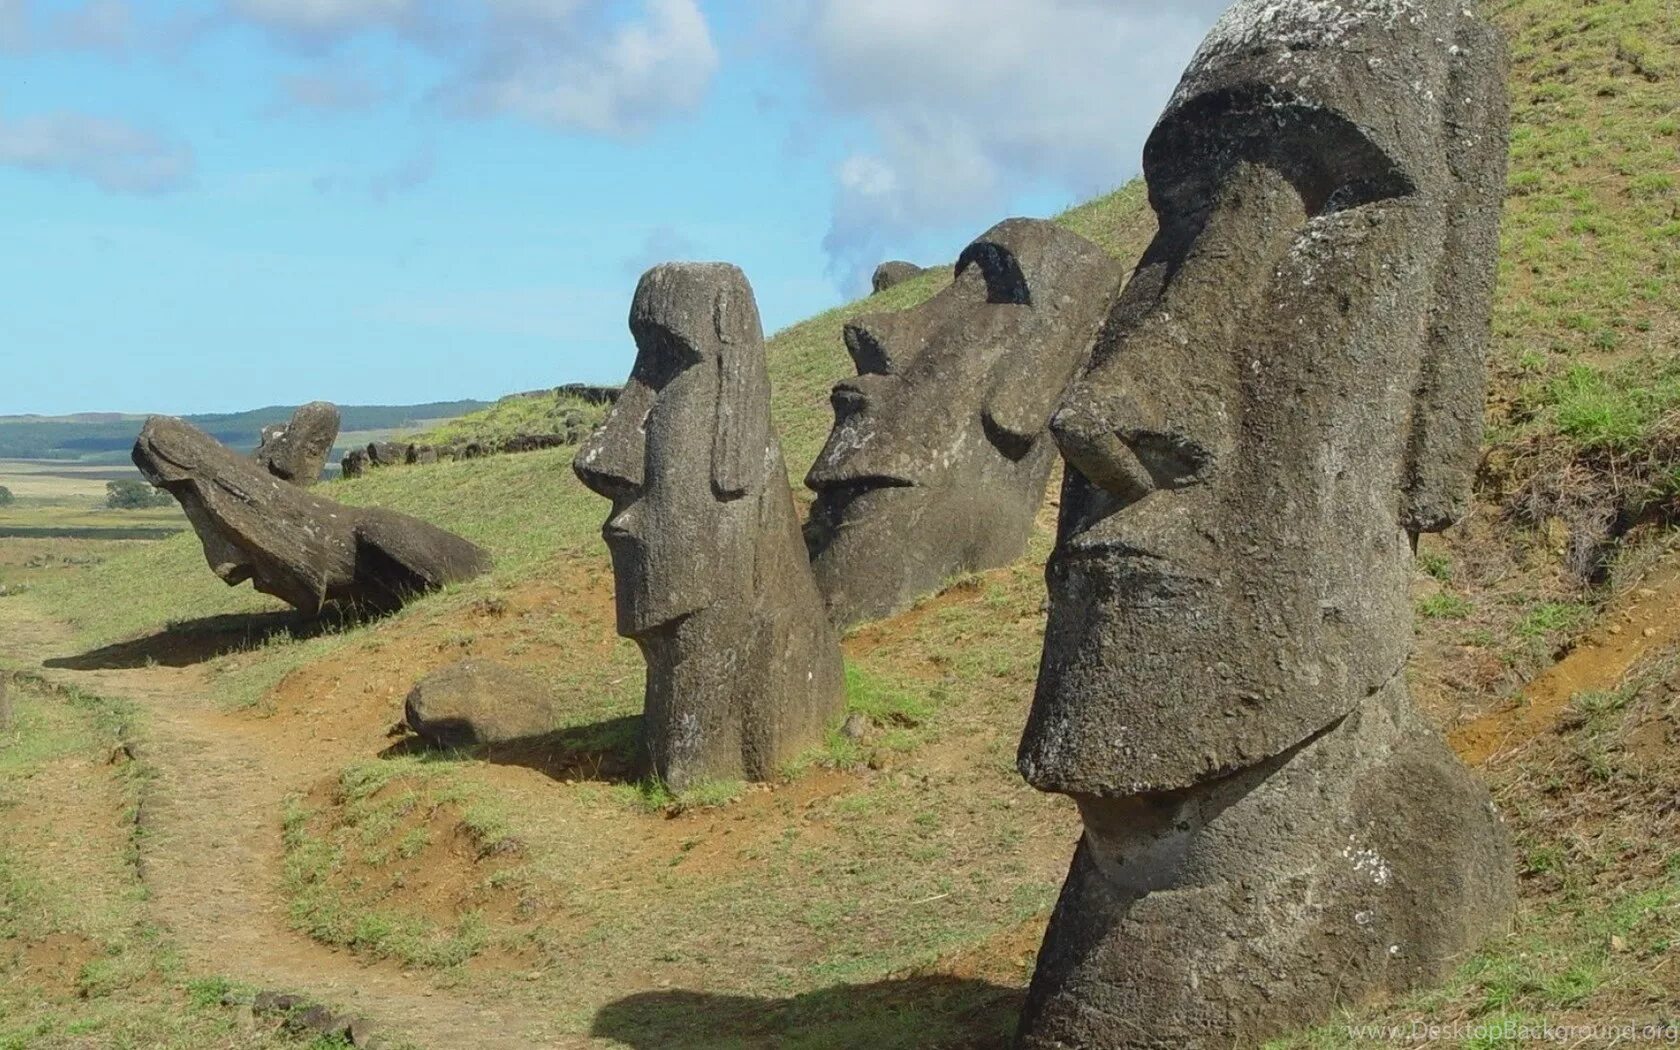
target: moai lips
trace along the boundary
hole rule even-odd
[[[816,575],[835,623],[842,626],[888,615],[961,573],[1009,564],[1023,554],[1056,456],[1047,429],[1052,410],[1083,363],[1120,280],[1120,267],[1101,248],[1051,223],[1016,218],[994,227],[963,251],[953,284],[924,305],[902,313],[870,315],[846,326],[846,344],[860,374],[834,387],[835,428],[806,481],[819,494],[805,531]]]
[[[1402,676],[1411,645],[1409,588],[1415,534],[1445,528],[1464,512],[1479,442],[1506,134],[1503,46],[1458,0],[1242,1],[1227,11],[1196,56],[1145,149],[1144,169],[1161,229],[1117,303],[1087,371],[1071,388],[1051,426],[1067,463],[1057,547],[1046,572],[1052,601],[1038,688],[1018,763],[1031,784],[1078,800],[1087,830],[1048,935],[1022,1026],[1023,1047],[1239,1046],[1318,1018],[1338,1001],[1395,992],[1440,975],[1508,918],[1513,898],[1510,849],[1485,793],[1414,713]]]
[[[648,667],[643,729],[645,758],[652,771],[675,789],[707,778],[769,778],[781,763],[816,741],[844,703],[838,639],[828,624],[803,547],[782,453],[770,422],[769,383],[759,313],[743,273],[725,264],[671,264],[650,270],[637,289],[629,322],[639,350],[630,379],[602,427],[580,448],[573,467],[586,486],[614,503],[603,532],[613,559],[619,632],[641,647]]]

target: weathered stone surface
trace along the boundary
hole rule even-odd
[[[629,381],[610,416],[574,459],[574,471],[589,488],[613,501],[613,511],[603,530],[614,564],[619,632],[640,646],[648,667],[643,729],[644,758],[652,771],[676,788],[707,778],[767,778],[798,751],[816,741],[844,704],[840,654],[806,558],[779,442],[770,423],[768,375],[760,320],[750,287],[740,269],[723,263],[658,266],[641,278],[629,318],[639,352]]]
[[[411,730],[438,747],[450,748],[502,743],[538,736],[555,730],[558,716],[553,692],[546,683],[527,673],[491,660],[468,660],[434,672],[415,685],[405,701],[405,721]]]
[[[352,508],[319,498],[274,477],[253,461],[237,455],[184,421],[155,415],[146,424],[133,450],[133,461],[150,482],[176,497],[202,542],[209,565],[230,587],[250,579],[257,590],[273,595],[312,615],[328,601],[341,600],[378,608],[392,608],[414,594],[475,577],[489,569],[489,555],[472,543],[414,518],[379,508]]]
[[[993,228],[969,246],[958,260],[955,283],[922,306],[901,313],[869,315],[846,326],[845,339],[860,375],[834,388],[834,430],[806,481],[819,494],[805,530],[814,570],[834,622],[843,626],[888,615],[958,574],[1012,563],[1023,554],[1057,454],[1046,427],[1064,389],[1087,359],[1091,343],[1123,276],[1119,264],[1096,245],[1052,223],[1014,218]]]
[[[1514,896],[1510,845],[1485,792],[1414,712],[1403,679],[1412,636],[1408,592],[1416,534],[1448,527],[1463,511],[1478,450],[1506,139],[1503,43],[1460,0],[1240,0],[1204,42],[1145,150],[1145,172],[1161,229],[1117,303],[1090,365],[1051,423],[1067,463],[1043,664],[1019,762],[1031,784],[1078,800],[1087,829],[1045,944],[1020,1031],[1028,1049],[1247,1046],[1322,1017],[1340,1002],[1390,994],[1442,975],[1510,917]]]
[[[368,465],[380,468],[404,465],[407,461],[408,445],[392,442],[374,442],[367,446]]]
[[[919,276],[928,271],[922,267],[906,261],[895,260],[880,264],[874,272],[872,279],[872,291],[877,294]]]
[[[320,477],[339,433],[341,422],[339,410],[332,404],[318,401],[300,407],[285,426],[263,428],[261,444],[253,455],[269,472],[282,479],[303,486],[313,485]]]

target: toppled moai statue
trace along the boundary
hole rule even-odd
[[[872,279],[872,292],[877,294],[913,279],[929,271],[913,263],[895,260],[880,264],[874,272]]]
[[[383,468],[406,465],[408,457],[408,444],[393,442],[372,442],[366,448],[368,466]]]
[[[339,410],[330,403],[317,401],[300,407],[285,426],[263,427],[261,443],[253,457],[275,476],[301,486],[311,486],[319,480],[340,430],[341,420]]]
[[[579,449],[573,468],[586,486],[613,501],[613,510],[603,530],[614,564],[619,633],[636,641],[648,663],[642,749],[652,772],[676,789],[704,779],[769,778],[781,764],[820,739],[828,722],[844,708],[841,657],[805,554],[781,449],[771,424],[769,382],[759,314],[750,288],[739,268],[724,264],[669,264],[648,271],[636,290],[629,323],[639,350],[628,384],[600,429]]]
[[[1464,513],[1478,453],[1507,136],[1503,43],[1460,0],[1241,0],[1214,26],[1147,144],[1143,166],[1161,226],[1052,426],[1067,463],[1057,546],[1047,571],[1051,606],[1037,693],[1018,759],[1032,785],[1076,799],[1086,828],[1046,938],[1021,1024],[1022,1048],[1244,1047],[1323,1018],[1341,1003],[1381,997],[1441,978],[1508,921],[1514,902],[1513,852],[1488,794],[1414,710],[1403,674],[1413,639],[1409,595],[1416,535],[1446,528]]]
[[[1098,246],[1050,222],[1014,218],[991,229],[962,252],[953,285],[914,310],[864,317],[846,326],[845,341],[859,374],[834,388],[835,427],[805,482],[819,494],[805,529],[814,571],[834,622],[841,627],[890,614],[960,574],[1009,564],[1023,555],[1057,455],[1046,428],[1065,387],[1088,358],[1090,346],[1123,275],[1119,264]]]
[[[328,601],[344,601],[375,609],[393,609],[413,595],[476,577],[490,568],[489,555],[472,543],[410,516],[383,509],[347,507],[312,495],[273,476],[252,460],[238,455],[178,418],[155,416],[147,421],[135,446],[132,460],[149,481],[174,495],[201,540],[209,566],[231,587],[249,579],[257,590],[285,601],[308,615],[317,615]]]

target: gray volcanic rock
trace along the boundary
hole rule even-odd
[[[962,252],[953,284],[925,304],[902,313],[869,315],[846,326],[845,339],[859,375],[834,387],[835,428],[805,482],[819,494],[805,530],[814,572],[837,626],[884,617],[962,573],[1010,564],[1024,554],[1056,455],[1047,424],[1067,385],[1081,368],[1122,276],[1120,265],[1098,246],[1052,223],[1014,218],[991,229]]]
[[[603,532],[614,562],[619,633],[636,641],[648,664],[642,747],[649,769],[677,789],[706,778],[768,778],[785,761],[816,741],[844,706],[840,652],[806,559],[782,453],[770,419],[770,392],[761,325],[751,290],[739,268],[724,264],[671,264],[649,270],[638,285],[629,321],[639,352],[629,381],[602,427],[579,449],[573,468],[586,486],[613,501]]]
[[[392,442],[373,442],[368,445],[366,449],[369,466],[382,468],[405,465],[408,459],[408,445]]]
[[[231,587],[250,579],[257,590],[282,599],[307,614],[318,614],[327,601],[341,600],[377,608],[394,608],[412,595],[480,575],[491,567],[489,556],[476,545],[415,518],[382,509],[347,507],[315,496],[277,479],[252,460],[237,455],[179,418],[154,416],[146,423],[132,453],[135,464],[151,483],[172,493],[201,539],[210,568]]]
[[[929,271],[913,263],[895,260],[880,264],[874,272],[872,279],[872,292],[877,294],[917,277]]]
[[[410,729],[437,746],[447,748],[503,743],[544,735],[554,730],[559,718],[553,693],[544,682],[527,673],[494,661],[470,660],[431,673],[414,686],[405,703],[405,720]]]
[[[368,456],[365,448],[349,450],[341,460],[341,476],[348,479],[362,477],[365,473],[369,464]]]
[[[261,444],[253,455],[269,472],[282,479],[303,486],[313,485],[319,480],[340,430],[341,420],[339,410],[330,403],[317,401],[300,407],[284,427],[264,427]]]
[[[1145,172],[1161,229],[1117,303],[1090,364],[1051,424],[1067,464],[1057,546],[1047,570],[1051,604],[1038,687],[1018,761],[1029,783],[1079,800],[1087,831],[1045,944],[1021,1028],[1024,1048],[1244,1046],[1321,1018],[1340,1002],[1393,994],[1441,976],[1508,920],[1514,901],[1511,847],[1485,792],[1413,711],[1403,680],[1412,637],[1409,591],[1416,534],[1446,528],[1463,513],[1478,452],[1507,132],[1503,42],[1459,0],[1364,0],[1332,6],[1307,0],[1241,0],[1215,25],[1146,146]]]

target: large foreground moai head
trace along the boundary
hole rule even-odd
[[[412,595],[476,577],[491,568],[488,553],[468,541],[413,517],[382,509],[349,507],[314,496],[270,473],[261,463],[237,454],[180,419],[158,416],[148,419],[133,449],[133,461],[149,481],[175,496],[200,539],[210,568],[231,587],[249,580],[255,589],[282,599],[307,614],[318,614],[328,601],[345,601],[377,609],[393,608]]]
[[[341,418],[339,410],[331,403],[318,401],[299,407],[285,426],[264,427],[260,446],[253,455],[267,469],[278,478],[306,487],[314,484],[319,480],[340,430]]]
[[[957,262],[954,284],[920,307],[900,313],[871,315],[847,325],[844,340],[860,374],[834,389],[835,428],[806,481],[819,495],[806,528],[813,564],[835,623],[843,625],[885,616],[960,573],[1008,564],[1023,554],[1056,454],[1046,432],[1051,412],[1083,362],[1122,275],[1119,266],[1102,248],[1052,223],[1015,218],[993,228],[968,247]]]
[[[1415,534],[1447,527],[1463,512],[1478,451],[1506,140],[1503,44],[1461,0],[1241,0],[1212,29],[1145,148],[1144,167],[1161,230],[1120,298],[1087,371],[1072,387],[1052,425],[1067,463],[1057,547],[1047,571],[1052,603],[1038,689],[1019,759],[1030,783],[1078,799],[1087,830],[1046,943],[1022,1030],[1028,1047],[1232,1046],[1317,1017],[1337,1000],[1399,989],[1440,973],[1510,912],[1509,850],[1484,793],[1412,711],[1402,678],[1411,640],[1409,588]]]
[[[640,645],[649,666],[643,740],[651,770],[676,788],[703,778],[769,777],[778,765],[815,741],[843,702],[839,651],[806,559],[779,443],[771,426],[769,382],[759,314],[750,288],[739,268],[722,264],[669,264],[646,273],[636,292],[629,322],[639,350],[629,382],[602,427],[580,448],[573,467],[584,484],[614,503],[603,532],[614,562],[619,632]]]

